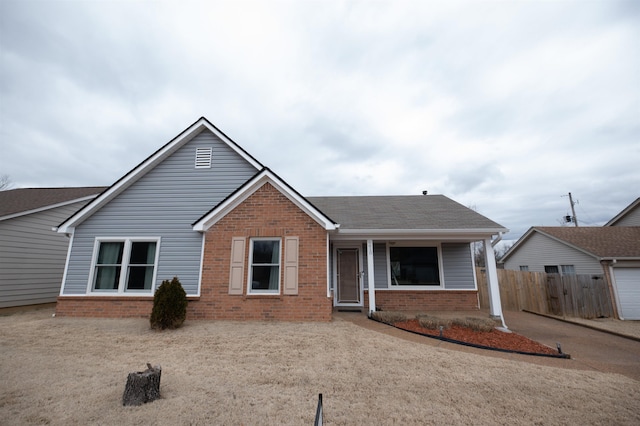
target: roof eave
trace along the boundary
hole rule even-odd
[[[614,217],[602,226],[614,226],[616,222],[623,218],[631,211],[640,205],[640,197],[639,197],[631,203],[631,204],[626,207]]]
[[[232,211],[258,189],[268,182],[287,198],[328,231],[335,231],[341,226],[330,219],[287,184],[271,171],[266,168],[249,181],[235,193],[226,199],[204,216],[192,225],[193,231],[204,232]]]
[[[213,133],[254,167],[258,170],[263,168],[262,164],[248,153],[205,118],[201,117],[185,130],[139,164],[90,203],[58,226],[58,233],[68,233],[70,228],[77,226],[123,191],[140,177],[143,176],[150,170],[182,146],[199,134],[202,130],[207,129]]]
[[[601,261],[638,261],[640,260],[640,256],[605,256],[598,259]]]
[[[88,201],[95,198],[97,194],[86,196],[49,205],[38,208],[20,212],[0,217],[0,221],[2,221],[19,217],[44,211],[49,210],[56,208],[61,207],[75,203],[84,201]]]
[[[595,258],[598,259],[599,257],[597,254],[575,244],[553,235],[539,229],[535,229],[535,231],[553,240],[554,240],[582,253]]]
[[[337,237],[359,237],[382,238],[401,238],[406,239],[410,238],[425,239],[444,239],[467,240],[475,240],[487,238],[497,234],[508,232],[507,228],[488,228],[466,229],[347,229],[341,228],[333,235]]]

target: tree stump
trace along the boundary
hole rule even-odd
[[[124,406],[132,405],[137,406],[158,399],[160,395],[161,366],[152,367],[148,362],[146,371],[129,373],[127,379],[126,385],[122,400]]]

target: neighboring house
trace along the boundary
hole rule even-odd
[[[603,226],[640,226],[640,197],[639,197]]]
[[[487,263],[495,265],[491,237],[507,231],[504,227],[441,195],[377,197],[304,197],[204,118],[200,119],[116,182],[90,204],[60,224],[57,231],[70,236],[70,248],[56,313],[69,316],[135,317],[149,316],[154,292],[163,280],[178,276],[188,296],[188,318],[227,319],[330,320],[334,308],[401,310],[478,309],[477,285],[471,243],[482,240],[487,247]],[[502,317],[495,267],[488,272],[492,294],[491,315]]]
[[[31,188],[0,191],[0,308],[49,303],[55,302],[60,292],[60,283],[62,278],[68,246],[68,239],[52,231],[54,227],[85,205],[106,187],[81,187],[79,188]]]
[[[604,275],[609,287],[618,317],[622,319],[640,319],[640,226],[605,226],[603,227],[532,227],[507,251],[501,260],[505,269],[538,272],[556,273],[564,275],[571,274],[585,274]]]

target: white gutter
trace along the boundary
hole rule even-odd
[[[502,232],[499,232],[497,237],[495,238],[497,239],[492,240],[491,245],[493,247],[494,247],[502,240],[503,234]]]
[[[445,235],[449,234],[456,235],[474,235],[483,236],[496,234],[496,232],[501,233],[507,233],[509,230],[505,228],[488,228],[486,229],[340,229],[340,234],[347,235],[379,235],[410,234],[414,235],[418,234],[439,235]]]

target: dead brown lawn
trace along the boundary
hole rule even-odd
[[[83,424],[214,424],[237,425],[283,424],[313,424],[318,392],[324,395],[326,424],[617,424],[640,425],[640,382],[620,375],[557,368],[460,352],[419,344],[369,330],[339,319],[331,323],[299,323],[190,321],[179,330],[160,332],[150,331],[147,320],[52,318],[50,309],[0,317],[0,424]],[[161,399],[140,407],[122,407],[121,399],[128,372],[143,370],[146,362],[162,365]]]

